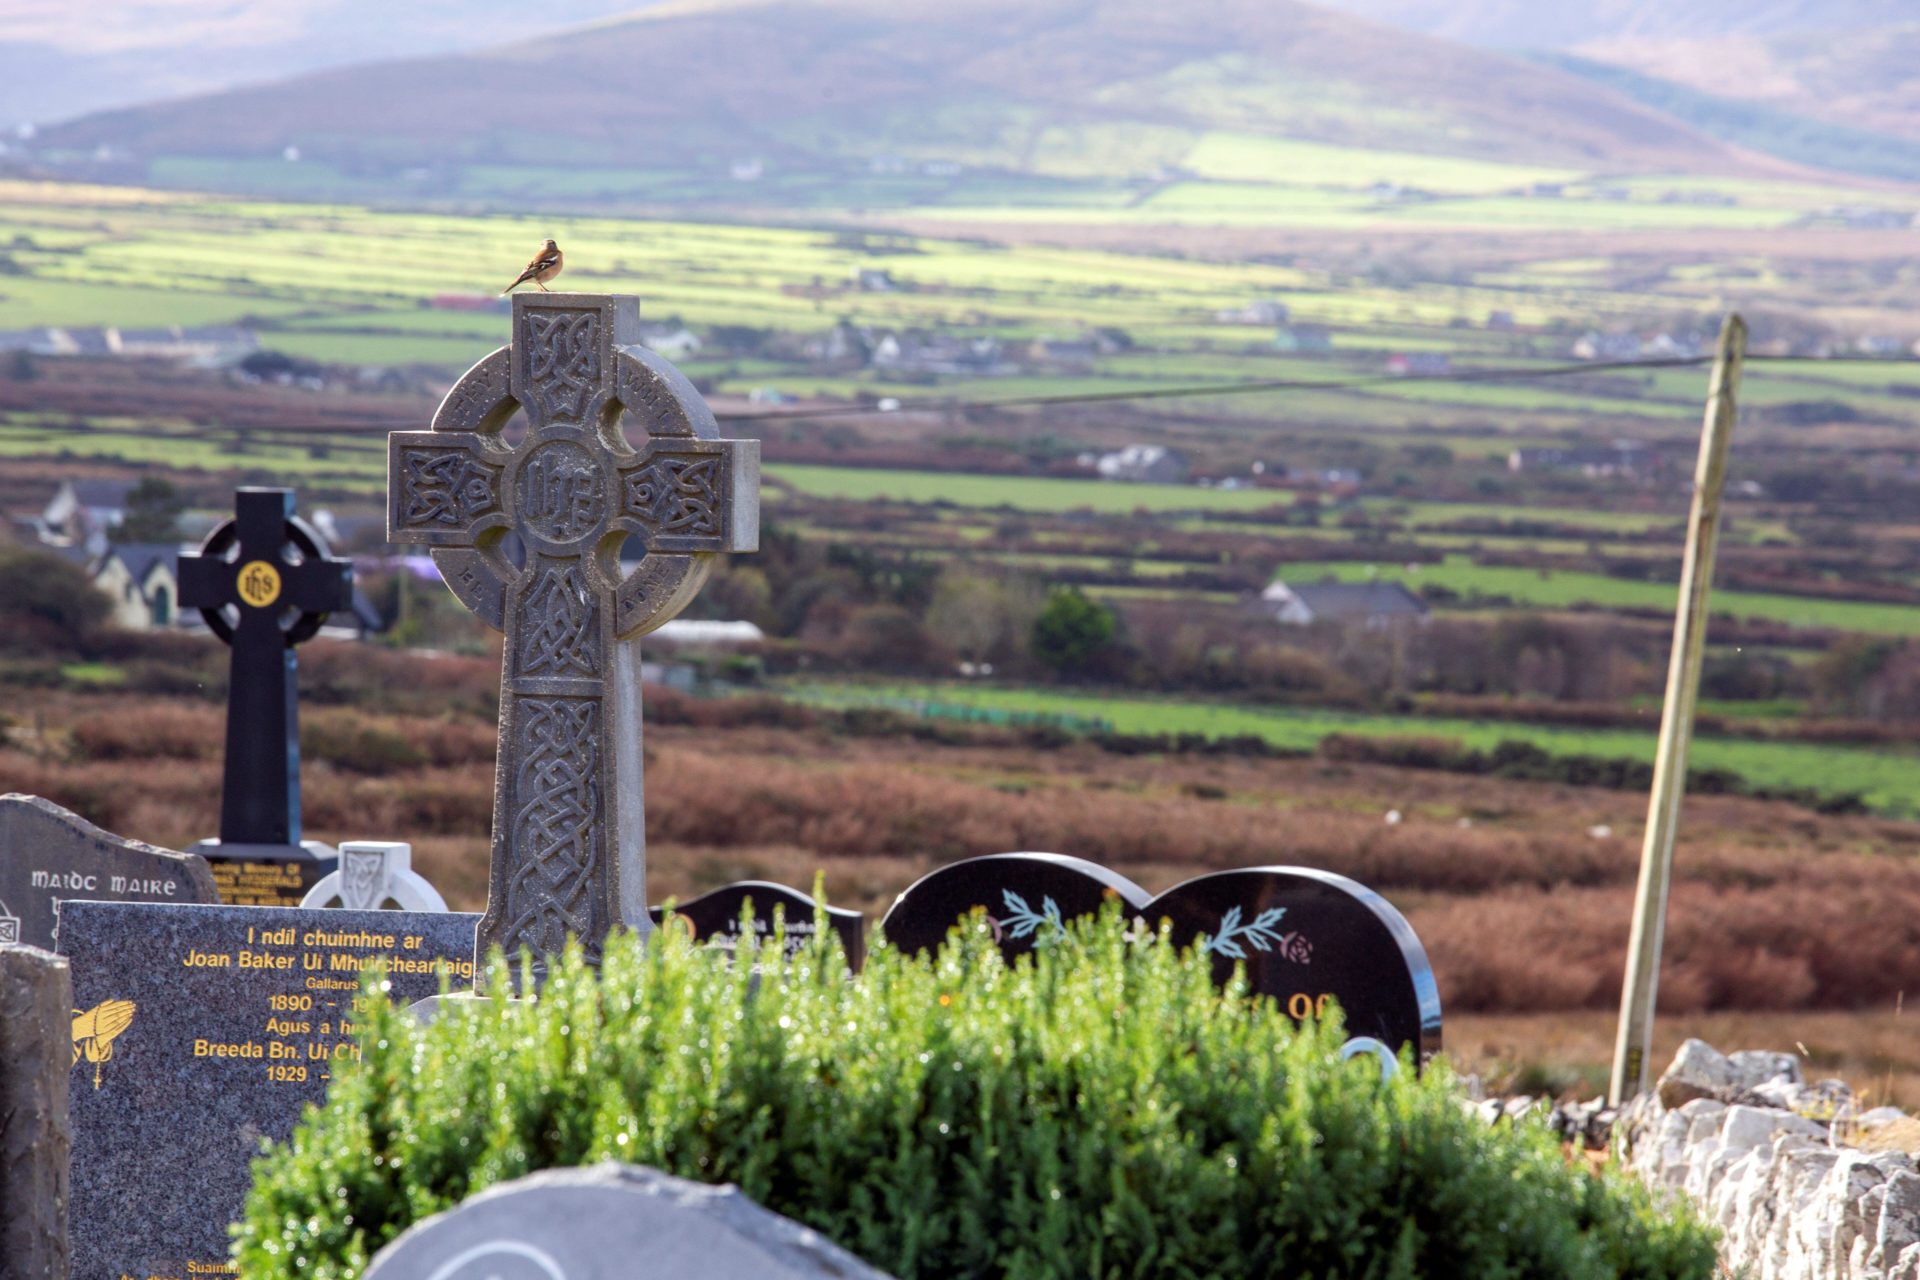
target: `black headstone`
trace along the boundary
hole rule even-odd
[[[75,898],[189,904],[219,902],[212,875],[204,859],[117,837],[43,798],[19,794],[0,795],[0,944],[23,944],[54,950],[60,901]]]
[[[1337,1000],[1351,1040],[1372,1040],[1392,1054],[1409,1045],[1420,1062],[1441,1047],[1441,1011],[1436,983],[1422,945],[1404,917],[1378,893],[1338,874],[1295,867],[1262,867],[1215,873],[1185,882],[1147,904],[1144,914],[1152,925],[1169,920],[1172,941],[1184,948],[1205,935],[1218,981],[1226,981],[1237,963],[1244,963],[1252,991],[1272,998],[1297,1021],[1311,1019]]]
[[[409,1002],[437,993],[443,971],[456,988],[470,988],[476,915],[70,902],[64,905],[60,943],[73,971],[74,1060],[70,1082],[73,1134],[70,1219],[74,1277],[227,1275],[227,1225],[239,1216],[249,1183],[249,1164],[263,1140],[289,1135],[305,1103],[323,1103],[333,1060],[351,1055],[361,968],[384,958],[394,998]]]
[[[770,882],[746,881],[722,886],[700,897],[674,907],[673,923],[707,946],[730,951],[736,949],[741,932],[743,907],[751,901],[754,932],[763,939],[772,935],[776,909],[782,916],[787,953],[791,955],[809,944],[815,933],[816,905],[811,897],[795,889]],[[825,918],[838,936],[850,966],[856,973],[865,961],[864,916],[856,911],[827,907]],[[649,912],[656,927],[665,921],[665,908],[654,907]]]
[[[1129,918],[1145,908],[1149,895],[1132,880],[1083,859],[1048,853],[1006,853],[972,858],[938,869],[913,884],[898,897],[882,921],[881,929],[888,943],[906,951],[926,951],[937,947],[974,908],[982,907],[1002,953],[1008,960],[1060,938],[1068,921],[1098,912],[1105,903],[1118,900]]]
[[[180,557],[180,604],[199,608],[209,627],[231,646],[228,716],[220,836],[193,846],[213,864],[223,900],[230,904],[294,906],[335,864],[326,846],[303,844],[300,809],[296,646],[316,634],[329,612],[352,607],[352,563],[329,557],[325,544],[311,527],[293,515],[294,499],[290,489],[240,488],[236,497],[236,517],[211,532],[198,554]]]

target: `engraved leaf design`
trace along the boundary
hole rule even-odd
[[[1010,938],[1026,938],[1034,935],[1043,924],[1049,931],[1035,936],[1034,946],[1039,947],[1051,945],[1065,935],[1065,923],[1060,909],[1051,896],[1043,897],[1042,912],[1035,913],[1024,897],[1007,888],[1003,893],[1003,900],[1010,914],[1001,922]]]
[[[1237,905],[1224,912],[1217,932],[1203,944],[1203,951],[1237,960],[1248,958],[1242,940],[1262,952],[1268,952],[1282,941],[1275,927],[1287,912],[1285,908],[1270,908],[1260,913],[1251,923],[1243,924],[1243,909]]]

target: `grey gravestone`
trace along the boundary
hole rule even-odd
[[[454,1208],[415,1225],[376,1255],[364,1280],[753,1280],[889,1280],[885,1275],[808,1228],[757,1205],[732,1186],[707,1186],[638,1166],[607,1164],[593,1167],[542,1171],[486,1190]]]
[[[68,965],[64,959],[36,947],[0,946],[0,1280],[39,1280],[68,1274],[68,1167],[70,1144],[68,1082],[72,1016]]]
[[[718,553],[755,550],[758,542],[758,441],[722,440],[711,412],[685,377],[640,345],[638,301],[630,296],[550,293],[514,296],[511,344],[478,361],[451,389],[427,430],[390,434],[388,528],[392,541],[427,545],[448,586],[481,620],[505,633],[488,905],[475,948],[556,954],[571,933],[594,962],[609,931],[622,926],[646,933],[639,637],[674,617],[700,589]],[[627,536],[642,540],[647,552],[624,577],[617,550]],[[527,434],[516,446],[502,432],[518,410]],[[637,451],[624,438],[623,421],[643,429],[648,439]],[[526,553],[518,566],[502,552],[510,530]]]
[[[1141,911],[1150,896],[1136,883],[1095,863],[1070,856],[1046,853],[1004,853],[968,859],[933,871],[900,894],[882,921],[881,929],[889,944],[908,951],[933,950],[976,907],[982,908],[1002,954],[1010,960],[1037,947],[1045,947],[1064,934],[1067,921],[1097,913],[1106,902],[1118,901],[1129,919]]]
[[[754,933],[763,939],[772,936],[776,909],[782,918],[787,955],[791,955],[811,944],[816,931],[816,904],[810,896],[787,886],[761,881],[744,881],[724,886],[673,908],[673,924],[706,946],[731,952],[737,948],[742,929],[743,906],[751,902]],[[864,915],[851,910],[827,907],[824,912],[828,926],[836,932],[850,967],[858,973],[865,958]],[[650,914],[656,927],[664,921],[664,908],[654,907]]]
[[[216,903],[220,901],[210,869],[202,858],[115,836],[43,798],[18,794],[0,795],[0,944],[21,943],[54,950],[61,900],[76,899],[180,903]]]
[[[75,1277],[224,1275],[230,1222],[238,1218],[261,1139],[285,1139],[306,1103],[322,1103],[333,1061],[351,1055],[361,968],[375,958],[386,958],[394,999],[415,1000],[438,991],[443,971],[455,987],[471,986],[474,915],[72,902],[63,911],[61,950],[73,963],[71,1231]]]
[[[1373,1052],[1388,1060],[1407,1047],[1420,1063],[1441,1049],[1442,1018],[1437,985],[1424,949],[1406,918],[1380,895],[1343,875],[1299,867],[1259,867],[1213,873],[1184,882],[1149,903],[1143,913],[1152,925],[1169,920],[1171,941],[1184,948],[1204,938],[1216,980],[1224,982],[1242,965],[1253,993],[1269,997],[1299,1022],[1315,1018],[1336,1001],[1345,1018],[1349,1053]]]
[[[441,912],[448,910],[443,898],[426,879],[411,869],[411,844],[403,842],[353,841],[340,844],[337,866],[310,889],[299,905],[310,909],[335,905],[347,910],[379,910],[391,899],[401,910]]]

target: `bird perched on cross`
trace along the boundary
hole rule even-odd
[[[535,283],[542,291],[546,291],[546,283],[556,277],[563,269],[564,257],[555,240],[546,239],[542,248],[533,258],[523,272],[503,291],[501,296],[511,293],[514,288],[529,281]]]

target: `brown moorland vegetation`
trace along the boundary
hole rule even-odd
[[[745,701],[702,702],[651,689],[648,758],[649,891],[656,901],[751,877],[809,886],[822,873],[831,900],[878,916],[898,891],[939,864],[978,854],[1031,848],[1080,855],[1111,865],[1155,893],[1213,869],[1288,862],[1341,872],[1377,888],[1405,911],[1430,951],[1457,1048],[1496,1075],[1524,1059],[1521,1083],[1587,1084],[1618,996],[1645,801],[1639,794],[1312,758],[1110,754],[1086,742],[1045,750],[1002,730],[929,730],[871,715],[863,720]],[[1827,1061],[1898,1094],[1920,1070],[1920,1052],[1891,1052],[1899,1037],[1865,1030],[1857,1053],[1844,1031],[1894,1018],[1920,962],[1920,824],[1815,814],[1783,803],[1701,795],[1686,807],[1661,992],[1665,1032],[1780,1026],[1768,1044],[1821,1041]],[[418,864],[459,909],[483,904],[491,812],[493,663],[486,659],[433,659],[321,642],[302,672],[306,834],[322,839],[409,838]],[[224,709],[198,688],[156,693],[13,685],[0,724],[0,790],[42,794],[113,830],[175,848],[216,830]]]

